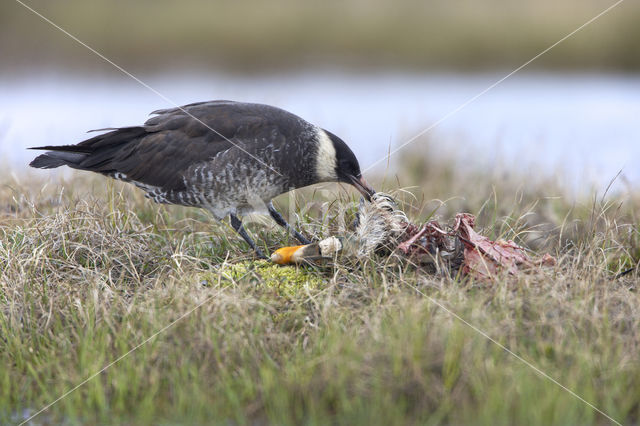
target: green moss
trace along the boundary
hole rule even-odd
[[[315,289],[319,288],[323,285],[324,281],[321,277],[308,270],[298,266],[281,266],[266,260],[260,260],[258,261],[247,261],[223,266],[219,272],[225,277],[233,281],[242,280],[252,280],[258,285],[275,290],[279,295],[286,296],[294,296],[308,289]]]

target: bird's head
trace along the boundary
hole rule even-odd
[[[334,181],[347,183],[353,185],[369,202],[372,196],[376,191],[370,186],[362,176],[358,160],[346,143],[336,136],[329,132],[324,130],[319,130],[318,135],[318,150],[316,160],[316,174],[319,182]]]

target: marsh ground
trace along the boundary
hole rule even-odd
[[[611,421],[490,341],[479,329],[621,423],[640,421],[640,303],[637,265],[640,257],[639,192],[600,194],[581,200],[567,200],[553,182],[533,182],[526,188],[509,186],[508,179],[415,160],[399,175],[377,180],[378,188],[395,190],[410,218],[419,221],[434,215],[444,221],[461,209],[477,214],[484,234],[514,239],[539,252],[548,251],[558,257],[558,266],[515,278],[501,277],[491,284],[423,272],[409,264],[378,256],[355,269],[339,265],[322,268],[305,267],[282,269],[292,277],[265,281],[265,266],[252,262],[246,246],[226,224],[214,224],[203,211],[153,205],[136,190],[82,174],[47,183],[41,179],[4,177],[0,191],[0,422],[17,423],[89,379],[34,419],[34,423],[135,424],[303,424],[605,424]],[[298,193],[298,206],[310,206],[300,218],[305,231],[318,237],[333,231],[330,225],[352,200],[342,188],[330,187],[338,201],[324,200],[310,191]],[[249,226],[272,249],[288,242],[282,231],[268,223]],[[634,266],[636,270],[616,280],[615,275]],[[284,208],[291,199],[278,200]]]
[[[126,69],[150,71],[199,68],[223,69],[244,73],[262,73],[266,70],[319,69],[332,64],[365,71],[378,67],[411,70],[457,70],[461,71],[513,69],[589,20],[614,3],[594,0],[537,1],[519,0],[506,3],[500,0],[428,1],[406,0],[390,2],[380,0],[307,2],[280,0],[267,3],[256,0],[241,2],[226,1],[204,2],[193,0],[174,2],[97,0],[90,2],[67,0],[55,2],[31,0],[28,5]],[[534,62],[533,68],[544,69],[637,71],[640,66],[638,17],[640,8],[636,2],[624,2],[594,24]],[[101,73],[109,73],[104,63],[15,1],[0,3],[0,51],[11,60],[3,64],[7,71],[22,67],[57,68],[72,74],[88,69]]]

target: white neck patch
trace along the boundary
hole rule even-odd
[[[320,181],[333,181],[337,180],[336,167],[336,151],[333,143],[327,134],[321,129],[317,129],[317,136],[318,148],[316,162],[316,173]]]

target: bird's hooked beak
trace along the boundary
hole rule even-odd
[[[353,176],[348,176],[353,186],[355,186],[358,190],[367,200],[367,201],[371,201],[371,197],[375,194],[375,191],[362,176],[360,178]]]

